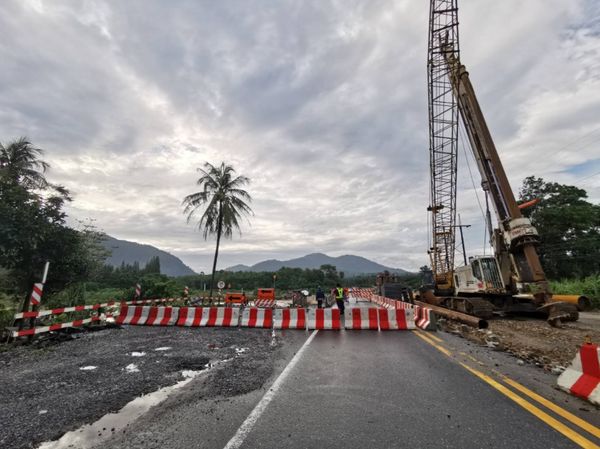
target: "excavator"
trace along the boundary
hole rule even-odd
[[[487,319],[495,313],[514,313],[533,312],[545,315],[551,325],[578,318],[578,311],[571,298],[559,297],[552,295],[536,249],[540,241],[538,233],[528,218],[523,216],[510,185],[465,66],[460,61],[457,0],[430,0],[428,66],[430,166],[431,181],[429,210],[432,234],[429,250],[434,284],[432,290],[421,296],[425,302]],[[456,188],[458,139],[463,130],[475,158],[487,204],[491,203],[497,222],[497,227],[492,229],[489,207],[486,216],[486,226],[490,233],[489,239],[495,255],[471,257],[464,266],[454,267],[455,238],[456,222]]]

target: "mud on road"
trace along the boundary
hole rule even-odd
[[[244,394],[259,388],[272,374],[274,365],[286,343],[272,337],[270,330],[233,328],[196,328],[127,326],[77,334],[74,339],[51,344],[44,347],[28,346],[14,347],[0,354],[0,447],[7,449],[28,448],[36,447],[40,442],[58,439],[66,432],[95,421],[109,412],[115,412],[135,398],[183,380],[182,372],[210,369],[201,394],[207,397],[229,397]]]
[[[580,346],[589,338],[593,343],[600,344],[600,314],[596,312],[580,313],[579,321],[566,323],[557,328],[551,326],[542,319],[528,318],[494,319],[489,321],[489,329],[477,329],[454,322],[441,320],[442,330],[457,334],[495,350],[505,351],[521,360],[535,365],[554,374],[560,374],[573,360]]]

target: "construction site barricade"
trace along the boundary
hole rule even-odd
[[[21,330],[16,330],[11,333],[12,338],[18,337],[29,336],[44,333],[66,328],[80,327],[86,324],[89,324],[101,320],[99,316],[93,316],[89,318],[62,323],[58,323],[47,326],[38,326],[33,328]]]
[[[403,309],[399,308],[395,309],[385,309],[381,308],[377,309],[379,318],[379,326],[382,331],[387,330],[407,330],[416,328],[412,309]]]
[[[235,308],[221,307],[180,307],[177,323],[178,326],[197,327],[237,327],[239,319],[239,309]]]
[[[251,308],[245,308],[242,313],[241,319],[240,326],[244,327],[257,328],[271,328],[273,323],[273,309],[261,309],[253,307]]]
[[[179,311],[179,307],[158,307],[154,306],[149,308],[150,310],[145,325],[160,326],[172,326],[176,324],[178,319]]]
[[[135,306],[125,305],[120,308],[120,312],[116,319],[116,324],[141,325],[145,324],[148,317],[150,307],[146,306]]]
[[[582,345],[575,357],[571,365],[559,376],[557,381],[559,388],[574,395],[587,400],[596,405],[600,405],[600,354],[598,346],[590,343]]]
[[[415,323],[418,328],[425,330],[436,330],[436,317],[434,313],[430,309],[426,307],[414,306],[416,311],[418,309],[418,318],[415,318]]]
[[[331,330],[340,330],[341,328],[340,310],[329,308],[327,309],[309,309],[308,312],[307,325],[308,329]]]
[[[271,308],[275,307],[276,303],[275,299],[255,299],[254,302],[254,306],[257,307],[267,308]]]
[[[306,309],[302,308],[291,308],[287,309],[274,309],[274,316],[273,327],[277,329],[306,329],[307,322],[306,315]]]
[[[345,311],[345,329],[352,330],[378,330],[379,328],[377,308],[347,308]]]

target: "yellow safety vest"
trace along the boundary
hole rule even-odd
[[[336,293],[337,291],[336,298],[337,299],[343,299],[343,288],[336,288]]]

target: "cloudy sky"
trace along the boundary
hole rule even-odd
[[[117,238],[151,244],[175,254],[197,271],[209,271],[215,240],[205,241],[182,214],[181,199],[195,190],[196,170],[204,161],[232,163],[238,172],[251,178],[254,215],[237,236],[222,243],[219,268],[239,263],[251,264],[269,258],[287,259],[313,252],[360,255],[390,266],[414,269],[427,262],[428,142],[426,65],[428,2],[415,0],[213,1],[73,1],[9,0],[0,2],[0,62],[0,141],[4,143],[23,135],[45,150],[45,159],[52,165],[49,178],[70,188],[76,199],[69,208],[70,221],[92,219],[98,228]],[[514,189],[527,174],[584,187],[596,203],[600,198],[600,3],[596,0],[460,0],[461,51]],[[483,252],[483,221],[461,146],[458,200],[462,221],[473,225],[466,233],[469,252]]]

